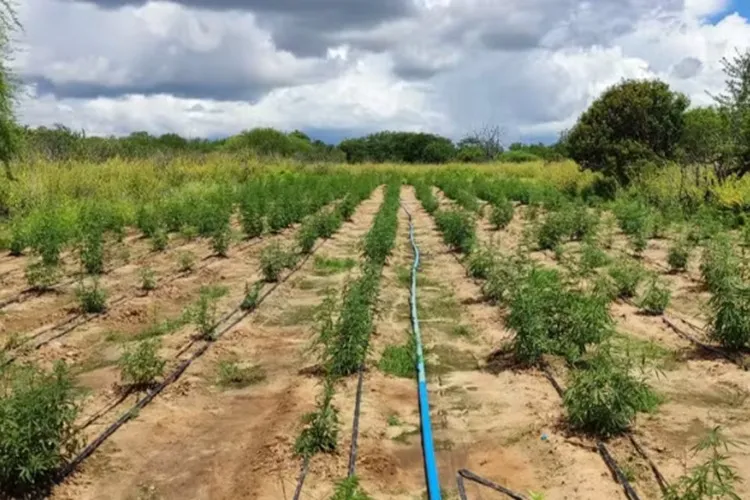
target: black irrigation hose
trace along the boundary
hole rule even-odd
[[[456,479],[459,496],[461,500],[467,500],[468,498],[466,494],[464,479],[467,479],[494,490],[504,494],[509,497],[515,500],[527,500],[526,497],[505,487],[487,479],[481,477],[466,469],[460,469],[457,473]]]
[[[293,500],[299,500],[301,494],[304,481],[309,470],[309,466],[310,458],[305,456],[300,472],[293,497]]]
[[[597,448],[603,459],[619,484],[621,484],[629,500],[640,500],[639,497],[628,481],[627,478],[621,470],[615,460],[614,460],[603,442],[599,441],[597,443]]]
[[[627,433],[628,437],[630,441],[636,450],[641,456],[642,458],[646,460],[655,476],[662,492],[666,494],[669,489],[669,484],[656,465],[650,458],[642,447],[635,439],[632,433]]]
[[[617,481],[623,488],[629,500],[640,500],[637,494],[630,484],[627,478],[611,455],[603,442],[597,441],[596,446],[605,463],[612,473]],[[564,393],[562,388],[546,365],[542,365],[542,369],[546,377],[554,387],[556,391],[562,397]]]
[[[179,379],[191,363],[203,355],[214,342],[255,310],[244,311],[244,312],[216,333],[215,341],[207,341],[187,359],[183,361],[159,384],[141,400],[128,410],[89,444],[74,458],[57,472],[55,482],[60,483],[73,473],[82,462],[91,455],[113,434],[133,417],[167,387]],[[292,277],[325,242],[321,242],[295,266],[287,276],[272,285],[266,293],[259,297],[256,308],[279,286]],[[236,308],[227,318],[234,314],[240,308]]]
[[[362,392],[363,388],[364,372],[364,362],[359,369],[358,381],[355,402],[353,421],[351,446],[350,451],[348,469],[348,477],[355,476],[356,461],[358,445],[359,424],[361,409]]]
[[[724,350],[704,343],[700,341],[680,328],[673,322],[666,317],[662,317],[662,321],[679,336],[688,341],[707,351],[721,356],[742,368],[742,369],[747,370],[748,368],[743,365],[741,361],[737,359],[729,353]]]

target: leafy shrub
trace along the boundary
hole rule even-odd
[[[301,253],[305,255],[310,254],[318,237],[316,224],[314,220],[310,219],[303,224],[297,234],[297,242]]]
[[[741,275],[740,268],[740,262],[732,247],[731,240],[725,235],[713,239],[705,246],[702,257],[700,268],[703,280],[709,291],[715,293],[729,284],[732,280]]]
[[[318,453],[332,453],[336,451],[340,424],[338,416],[338,410],[333,406],[332,401],[334,391],[333,384],[326,379],[322,395],[319,399],[316,411],[306,414],[303,418],[304,428],[295,443],[295,452],[300,456],[308,458]]]
[[[260,297],[260,291],[262,290],[263,284],[261,281],[255,283],[252,287],[247,284],[245,286],[245,295],[241,304],[240,308],[245,311],[251,311],[255,310],[258,304]]]
[[[315,217],[316,232],[318,237],[328,239],[332,237],[335,232],[339,229],[343,221],[339,214],[335,211],[326,211],[319,214]]]
[[[444,241],[452,250],[467,254],[472,250],[476,242],[475,220],[470,213],[459,210],[449,210],[447,211],[438,211],[435,216],[437,225],[443,236]]]
[[[103,235],[99,232],[95,231],[84,234],[81,238],[79,245],[79,255],[81,263],[87,274],[101,274],[104,270],[104,248]]]
[[[120,376],[123,384],[133,389],[145,389],[154,384],[155,380],[163,375],[166,361],[161,359],[158,354],[160,343],[158,339],[140,341],[134,348],[127,348],[120,357],[118,364],[120,371]]]
[[[281,247],[280,243],[274,242],[263,249],[260,260],[261,268],[264,278],[268,282],[278,282],[282,273],[285,269],[293,267],[296,259],[293,253]]]
[[[558,272],[550,269],[532,268],[528,274],[521,280],[513,292],[509,302],[508,326],[514,330],[513,349],[517,360],[526,364],[536,363],[544,353],[552,353],[566,356],[570,360],[576,360],[584,353],[588,344],[599,343],[611,333],[612,320],[609,314],[606,300],[596,295],[566,288]]]
[[[240,207],[241,222],[243,230],[248,238],[255,238],[261,236],[264,230],[264,223],[263,216],[259,209],[255,207]]]
[[[212,248],[216,254],[221,257],[226,257],[230,245],[231,239],[231,232],[229,226],[225,226],[218,229],[213,233],[211,241],[212,245]]]
[[[177,258],[178,262],[178,272],[188,273],[194,269],[196,259],[195,254],[190,251],[183,251],[178,254]]]
[[[662,284],[655,277],[649,285],[639,302],[638,305],[645,313],[652,315],[658,315],[663,314],[669,304],[671,297],[671,292],[666,285]]]
[[[568,420],[573,427],[603,437],[607,437],[619,434],[627,430],[638,412],[651,411],[660,403],[659,397],[653,393],[644,380],[633,377],[629,372],[628,366],[619,364],[609,356],[602,354],[594,358],[586,369],[574,371],[569,385],[564,395],[564,403],[567,413]]]
[[[607,254],[602,250],[592,241],[587,241],[581,246],[580,265],[582,271],[586,276],[594,270],[604,266],[608,264],[610,260]]]
[[[93,280],[91,286],[86,285],[86,284],[83,280],[77,285],[76,293],[81,309],[85,313],[98,314],[104,312],[107,306],[106,302],[107,296],[106,291],[100,288],[98,280]]]
[[[737,500],[741,498],[736,490],[736,484],[742,481],[735,467],[728,463],[728,457],[725,452],[735,444],[724,435],[719,427],[715,427],[691,449],[696,454],[709,450],[710,454],[707,460],[693,467],[687,474],[680,477],[677,481],[670,485],[665,496],[665,500],[702,500],[710,498]]]
[[[634,297],[637,293],[638,286],[645,276],[645,272],[641,264],[633,260],[622,259],[609,268],[609,274],[613,281],[617,292],[617,297],[626,299]]]
[[[159,252],[163,251],[168,247],[169,237],[165,229],[158,227],[154,232],[151,237],[151,246],[153,251]]]
[[[496,304],[507,304],[511,296],[527,271],[524,264],[516,259],[506,256],[501,256],[501,258],[495,259],[495,263],[488,272],[487,278],[482,287],[482,295],[488,300]]]
[[[334,492],[330,500],[373,500],[371,496],[364,492],[359,484],[359,480],[356,475],[352,475],[343,480],[340,481],[336,484]]]
[[[216,329],[218,325],[217,310],[218,299],[227,294],[227,289],[223,287],[201,287],[198,300],[189,310],[187,314],[192,322],[197,326],[201,338],[208,340],[216,340]]]
[[[141,289],[147,291],[154,290],[157,285],[155,272],[149,267],[144,267],[139,270],[139,274],[141,279]]]
[[[724,347],[731,350],[739,350],[747,346],[750,341],[750,288],[737,281],[731,281],[715,292],[708,303],[711,310],[711,325],[710,336],[713,340],[717,341]]]
[[[5,365],[0,370],[0,446],[0,492],[11,497],[38,497],[33,492],[40,490],[50,484],[59,468],[72,458],[81,444],[75,437],[76,430],[75,423],[79,411],[73,379],[63,363],[58,362],[50,373],[30,364]]]
[[[672,272],[677,272],[686,271],[691,251],[690,245],[687,240],[681,238],[670,247],[668,254],[668,263]]]
[[[489,246],[484,248],[476,249],[472,251],[468,258],[467,265],[468,272],[471,277],[478,279],[486,280],[489,276],[495,263],[495,258],[493,249]]]
[[[59,282],[62,276],[62,272],[58,265],[47,265],[42,261],[38,261],[29,264],[25,269],[25,277],[29,286],[38,291],[44,291],[48,290],[54,285]]]
[[[489,221],[497,230],[506,228],[513,218],[514,212],[514,208],[512,202],[503,199],[498,201],[492,205],[492,210]]]
[[[344,221],[351,221],[354,213],[358,205],[359,201],[355,196],[350,193],[348,193],[341,201],[338,205],[336,210],[340,218]]]

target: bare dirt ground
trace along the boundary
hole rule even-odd
[[[678,336],[663,322],[662,318],[642,314],[634,304],[618,301],[612,304],[611,310],[623,350],[630,349],[635,357],[646,359],[650,383],[664,398],[664,402],[654,414],[639,416],[633,429],[635,436],[668,480],[674,481],[689,468],[701,460],[691,455],[690,448],[712,428],[719,425],[730,439],[742,443],[749,443],[750,433],[750,375],[726,359],[706,352]],[[667,239],[650,240],[641,260],[646,269],[659,275],[672,291],[672,300],[665,316],[690,334],[708,343],[705,333],[690,326],[705,328],[707,319],[706,304],[710,296],[700,284],[699,261],[701,252],[693,250],[687,272],[673,273],[668,271],[667,256],[671,241]],[[621,438],[610,443],[616,459],[632,478],[635,488],[646,498],[659,498],[659,490],[652,473],[643,459],[638,456],[629,442]],[[750,497],[750,448],[744,446],[730,449],[731,460],[743,481],[738,488],[739,497]],[[515,249],[526,224],[521,207],[508,229],[498,232],[494,239],[507,251]],[[620,258],[625,253],[630,253],[626,237],[618,231],[614,236],[614,246],[608,253],[612,259]],[[558,266],[550,253],[532,252],[531,257],[547,266]],[[480,234],[488,228],[486,221],[479,220]],[[567,252],[578,247],[577,242],[565,245]]]
[[[313,307],[320,303],[325,286],[341,286],[344,275],[319,275],[312,257],[287,281],[281,284],[255,312],[226,333],[206,354],[192,365],[179,381],[171,386],[135,419],[122,428],[83,466],[82,471],[54,491],[54,498],[98,499],[103,498],[143,499],[170,498],[286,498],[294,487],[299,461],[292,455],[294,440],[299,432],[301,415],[312,409],[318,389],[316,378],[297,374],[306,363],[305,350],[311,338]],[[358,257],[357,243],[369,227],[383,197],[380,189],[360,206],[351,223],[345,223],[339,232],[320,246],[315,255]],[[217,366],[223,360],[237,360],[257,366],[265,376],[263,381],[245,388],[223,390],[217,386]],[[244,281],[260,276],[252,262],[245,262],[230,276],[227,270],[223,283],[231,290],[223,302],[237,304],[244,292]],[[170,348],[186,340],[189,330],[169,335]]]

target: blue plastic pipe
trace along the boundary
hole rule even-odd
[[[414,237],[414,228],[411,215],[407,209],[403,207],[409,219],[409,236],[414,255],[413,265],[411,271],[411,288],[410,299],[412,328],[415,336],[417,355],[418,391],[421,431],[425,473],[429,500],[441,500],[441,495],[433,439],[424,362],[421,336],[417,311],[417,275],[420,259],[420,253]]]

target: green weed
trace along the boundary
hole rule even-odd
[[[124,385],[137,390],[147,388],[154,384],[156,379],[162,376],[166,365],[166,361],[160,358],[158,354],[160,343],[158,339],[151,339],[139,342],[134,348],[126,348],[118,362],[121,379]]]
[[[236,361],[222,360],[217,367],[217,382],[220,387],[226,388],[239,389],[262,382],[266,379],[266,374],[260,367],[252,365],[245,365]]]

